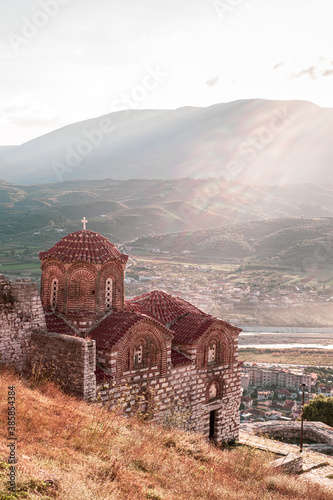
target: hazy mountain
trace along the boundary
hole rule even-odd
[[[70,179],[114,179],[191,177],[196,178],[213,177],[250,184],[287,184],[332,181],[333,146],[331,136],[333,125],[333,109],[321,108],[306,101],[270,101],[255,99],[215,105],[207,108],[182,108],[175,110],[133,110],[117,112],[62,128],[19,146],[0,149],[0,178],[20,184],[48,182]]]

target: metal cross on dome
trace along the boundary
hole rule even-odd
[[[86,224],[88,221],[85,216],[81,221],[82,224],[83,222],[83,230],[86,230]]]

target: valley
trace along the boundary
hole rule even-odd
[[[129,298],[158,288],[180,296],[208,312],[237,324],[311,327],[320,326],[333,327],[333,202],[333,186],[309,185],[279,186],[247,186],[236,183],[221,184],[221,179],[184,179],[168,180],[135,180],[73,181],[60,183],[23,186],[1,182],[0,187],[0,271],[12,277],[19,276],[39,281],[40,271],[38,252],[51,247],[64,236],[79,229],[83,215],[88,219],[88,228],[106,236],[130,257],[126,275],[126,293]]]

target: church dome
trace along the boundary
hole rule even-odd
[[[121,253],[114,244],[110,242],[107,238],[98,233],[85,229],[70,234],[64,237],[50,249],[47,251],[38,253],[40,260],[51,258],[55,258],[63,263],[71,263],[80,261],[95,264],[103,264],[111,260],[118,260],[126,263],[128,259],[127,255]]]

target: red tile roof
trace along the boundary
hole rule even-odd
[[[108,349],[113,347],[135,324],[144,319],[148,319],[151,321],[153,319],[142,314],[131,312],[113,312],[105,317],[97,326],[90,331],[89,336],[92,339],[96,340],[97,347]],[[157,324],[165,330],[165,326],[155,320],[153,320]]]
[[[200,338],[207,330],[217,319],[207,314],[205,315],[200,315],[189,313],[174,324],[171,328],[174,333],[174,341],[183,344],[191,344]]]
[[[183,354],[178,351],[174,349],[172,349],[171,352],[171,361],[173,366],[188,365],[192,364],[192,360]]]
[[[103,264],[111,260],[115,259],[123,261],[125,263],[127,262],[128,256],[120,252],[113,243],[112,243],[105,237],[95,232],[88,230],[81,230],[64,237],[50,249],[47,251],[38,253],[41,260],[46,258],[53,257],[65,263],[81,261],[97,264]]]
[[[69,335],[76,336],[76,334],[75,330],[70,327],[61,317],[57,316],[53,313],[46,313],[45,316],[47,331],[50,333],[55,333]]]
[[[202,311],[183,299],[169,294],[163,291],[157,290],[139,296],[127,302],[128,308],[134,311],[145,313],[155,318],[166,326],[185,314],[190,313],[194,313],[198,315],[206,315]]]
[[[200,338],[214,322],[218,322],[234,330],[241,331],[241,330],[225,322],[205,313],[185,300],[162,291],[156,290],[134,298],[126,303],[127,310],[148,315],[162,323],[174,333],[174,342],[182,344],[191,344]]]

